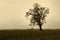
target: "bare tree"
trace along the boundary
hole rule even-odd
[[[33,6],[35,8],[32,9],[31,7],[28,12],[27,11],[25,17],[27,17],[27,19],[30,14],[31,16],[31,21],[30,19],[31,24],[28,26],[33,26],[31,25],[35,26],[33,25],[38,25],[40,29],[41,32],[42,30],[42,26],[45,22],[46,23],[45,19],[47,16],[48,13],[49,15],[49,8],[44,7],[40,7],[42,6],[37,3],[34,3]]]

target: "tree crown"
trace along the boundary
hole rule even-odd
[[[39,25],[39,23],[42,24],[46,23],[45,20],[45,16],[46,18],[48,13],[49,15],[49,8],[43,7],[38,7],[41,6],[37,4],[39,3],[34,3],[33,6],[35,8],[31,9],[31,7],[28,12],[27,11],[25,16],[28,17],[30,15],[32,15],[31,20],[30,19],[31,24],[29,25],[35,25],[35,24]]]

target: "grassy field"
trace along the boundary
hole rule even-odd
[[[0,40],[60,40],[60,30],[56,29],[58,30],[46,30],[40,31],[37,29],[32,30],[26,29],[28,30],[0,30]]]

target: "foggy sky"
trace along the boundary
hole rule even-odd
[[[24,29],[28,28],[26,29],[32,28],[28,25],[29,23],[28,19],[27,21],[25,17],[24,17],[26,10],[27,12],[29,8],[32,8],[33,3],[37,3],[36,2],[40,4],[40,5],[44,7],[48,7],[50,10],[50,12],[47,18],[46,19],[47,23],[45,25],[44,23],[43,29],[60,29],[60,0],[0,0],[0,29]],[[33,27],[36,28],[38,28],[38,26]]]

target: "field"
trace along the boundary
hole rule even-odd
[[[0,40],[60,40],[60,29],[53,30],[49,30],[49,28],[47,31],[47,29],[42,31],[37,30],[39,29],[30,30],[30,29],[25,30],[21,30],[15,29],[17,30],[0,30]]]

